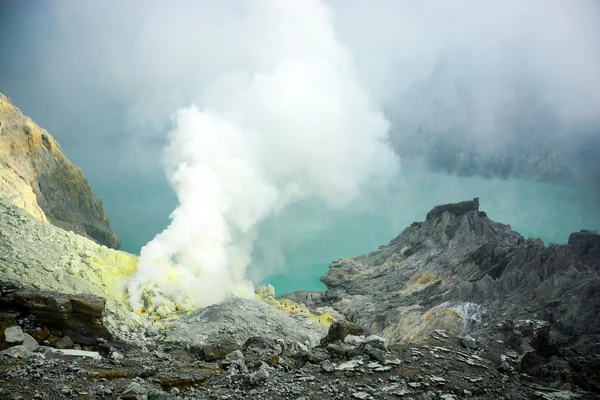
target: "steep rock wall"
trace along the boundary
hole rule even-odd
[[[86,178],[81,170],[70,162],[64,155],[59,145],[50,134],[36,124],[11,103],[10,99],[0,93],[0,195],[9,199],[14,204],[25,209],[37,219],[51,223],[66,230],[88,237],[99,243],[112,248],[119,248],[120,244],[119,238],[111,229],[108,220],[103,211],[102,202],[94,195]]]

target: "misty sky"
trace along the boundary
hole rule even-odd
[[[72,2],[25,0],[0,0],[0,92],[7,94],[20,109],[57,138],[67,156],[84,170],[95,190],[117,187],[122,200],[136,198],[118,183],[128,176],[138,182],[165,181],[162,154],[174,112],[195,102],[200,108],[223,108],[226,101],[214,95],[236,79],[269,69],[276,57],[294,57],[320,43],[320,37],[311,37],[288,48],[273,47],[272,38],[287,32],[273,30],[277,16],[265,12],[267,1],[118,1]],[[389,118],[392,143],[424,130],[438,136],[457,135],[492,151],[515,136],[519,139],[536,135],[572,152],[575,161],[581,146],[593,157],[597,150],[600,114],[600,2],[593,0],[570,1],[546,0],[482,2],[478,0],[432,1],[367,1],[327,0],[326,19],[335,41],[346,54],[358,84],[365,90],[372,108],[383,112]],[[313,29],[309,21],[303,29]]]
[[[182,1],[173,5],[162,2],[110,1],[79,3],[1,0],[0,5],[0,90],[10,96],[18,107],[57,137],[67,155],[99,185],[116,178],[115,171],[138,174],[163,170],[155,155],[162,149],[171,113],[193,100],[224,71],[251,69],[269,55],[260,54],[261,31],[269,28],[253,10],[253,1]],[[373,2],[332,0],[332,24],[340,43],[348,48],[361,81],[380,108],[415,117],[402,119],[402,129],[413,130],[426,119],[431,124],[451,124],[468,117],[477,135],[486,139],[502,137],[505,129],[495,121],[505,104],[532,95],[536,103],[546,102],[563,125],[597,122],[600,106],[600,7],[597,1],[516,1],[488,2],[457,0],[448,2],[379,0]],[[442,103],[446,114],[432,118],[429,105],[434,101]],[[432,85],[437,76],[431,74],[447,62],[446,73],[450,78]],[[463,96],[450,80],[463,82],[470,92]],[[407,101],[402,94],[413,93]],[[471,108],[464,107],[468,96]],[[523,107],[532,102],[526,98]]]

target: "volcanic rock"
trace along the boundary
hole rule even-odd
[[[22,343],[24,339],[24,334],[21,327],[19,326],[12,326],[10,327],[5,329],[4,333],[5,339],[6,342],[10,344],[15,344]]]
[[[82,171],[70,162],[63,154],[59,145],[50,134],[21,113],[6,96],[0,94],[0,169],[0,194],[10,199],[16,205],[23,208],[40,221],[47,221],[66,230],[88,237],[103,245],[117,249],[120,244],[119,238],[110,229],[109,222],[103,211],[102,203],[93,193]]]

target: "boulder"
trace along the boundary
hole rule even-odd
[[[23,310],[37,317],[40,322],[59,328],[63,333],[69,336],[78,343],[87,345],[95,344],[98,337],[111,338],[110,334],[104,325],[104,313],[106,300],[99,296],[80,294],[70,294],[25,288],[16,288],[4,291],[0,299],[0,305],[9,308]],[[48,330],[42,330],[34,334],[43,341],[47,338]],[[41,339],[44,335],[46,338]]]
[[[477,344],[475,339],[469,335],[468,335],[461,338],[461,344],[466,348],[473,349],[477,349]]]
[[[24,338],[24,334],[21,327],[19,326],[13,326],[6,328],[4,332],[5,340],[7,343],[12,344],[19,344],[23,342]]]
[[[21,345],[16,345],[18,346],[14,346],[2,351],[0,351],[0,355],[2,355],[16,358],[18,357],[22,358],[26,358],[27,356],[31,355],[31,353],[25,346]]]
[[[387,351],[387,349],[389,341],[386,339],[376,335],[369,335],[364,341],[364,346],[368,345],[374,348],[375,348],[379,349],[383,351]]]
[[[343,342],[347,335],[359,336],[363,335],[364,329],[360,326],[352,324],[348,322],[342,321],[335,321],[329,328],[327,334],[321,341],[321,345],[325,346],[330,343],[333,343],[337,341]]]
[[[43,354],[46,359],[72,360],[83,358],[87,358],[99,360],[101,359],[100,353],[93,351],[89,351],[69,349],[55,349],[48,347],[43,347]]]
[[[237,349],[249,339],[258,336],[270,342],[275,342],[279,339],[284,339],[284,346],[291,346],[297,342],[304,346],[314,346],[325,333],[327,328],[317,322],[308,319],[298,320],[287,313],[257,300],[237,298],[232,298],[193,312],[186,316],[174,321],[169,330],[166,340],[192,348],[201,348],[206,346],[205,356],[212,359],[225,357],[229,353]],[[228,342],[233,342],[226,345],[223,350],[218,347]],[[235,342],[236,348],[232,347]]]
[[[134,382],[127,387],[121,396],[118,397],[118,399],[123,400],[148,400],[148,391],[145,387],[138,383]]]
[[[206,361],[211,361],[220,359],[224,359],[227,355],[241,348],[234,340],[230,339],[206,345],[202,347],[203,354]]]
[[[37,341],[31,336],[27,334],[24,334],[23,346],[28,350],[32,352],[38,349],[39,345]]]
[[[72,340],[69,336],[64,336],[55,343],[55,347],[58,349],[71,349],[75,346]]]

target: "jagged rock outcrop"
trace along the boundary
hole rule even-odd
[[[59,145],[49,133],[41,128],[12,104],[8,98],[0,93],[0,195],[9,199],[14,204],[25,209],[38,219],[49,222],[64,229],[90,238],[111,248],[119,248],[120,242],[116,234],[110,229],[109,222],[103,211],[102,203],[93,193],[82,171],[70,162],[63,154]]]
[[[424,341],[435,329],[445,329],[457,335],[476,332],[503,320],[536,319],[550,321],[565,344],[583,340],[583,336],[600,334],[600,320],[594,317],[600,310],[600,276],[598,268],[598,235],[594,232],[583,232],[572,234],[568,245],[551,244],[547,246],[539,239],[526,239],[506,225],[492,221],[479,208],[478,198],[467,202],[437,206],[428,213],[424,222],[415,222],[387,245],[372,253],[333,263],[323,281],[329,288],[319,299],[320,305],[331,305],[352,321],[394,341]]]
[[[479,208],[478,198],[471,201],[436,206],[427,215],[425,221],[414,223],[388,244],[369,254],[333,262],[322,280],[329,289],[317,296],[303,291],[285,297],[299,301],[305,300],[310,308],[331,306],[351,322],[365,327],[368,333],[382,336],[393,343],[432,344],[458,337],[464,347],[472,349],[486,348],[484,354],[496,363],[498,370],[511,375],[519,370],[561,387],[574,384],[586,390],[600,393],[600,369],[598,364],[600,325],[600,236],[594,231],[573,232],[567,244],[544,244],[542,240],[522,237],[507,225],[492,221]],[[509,359],[520,365],[510,366]]]

